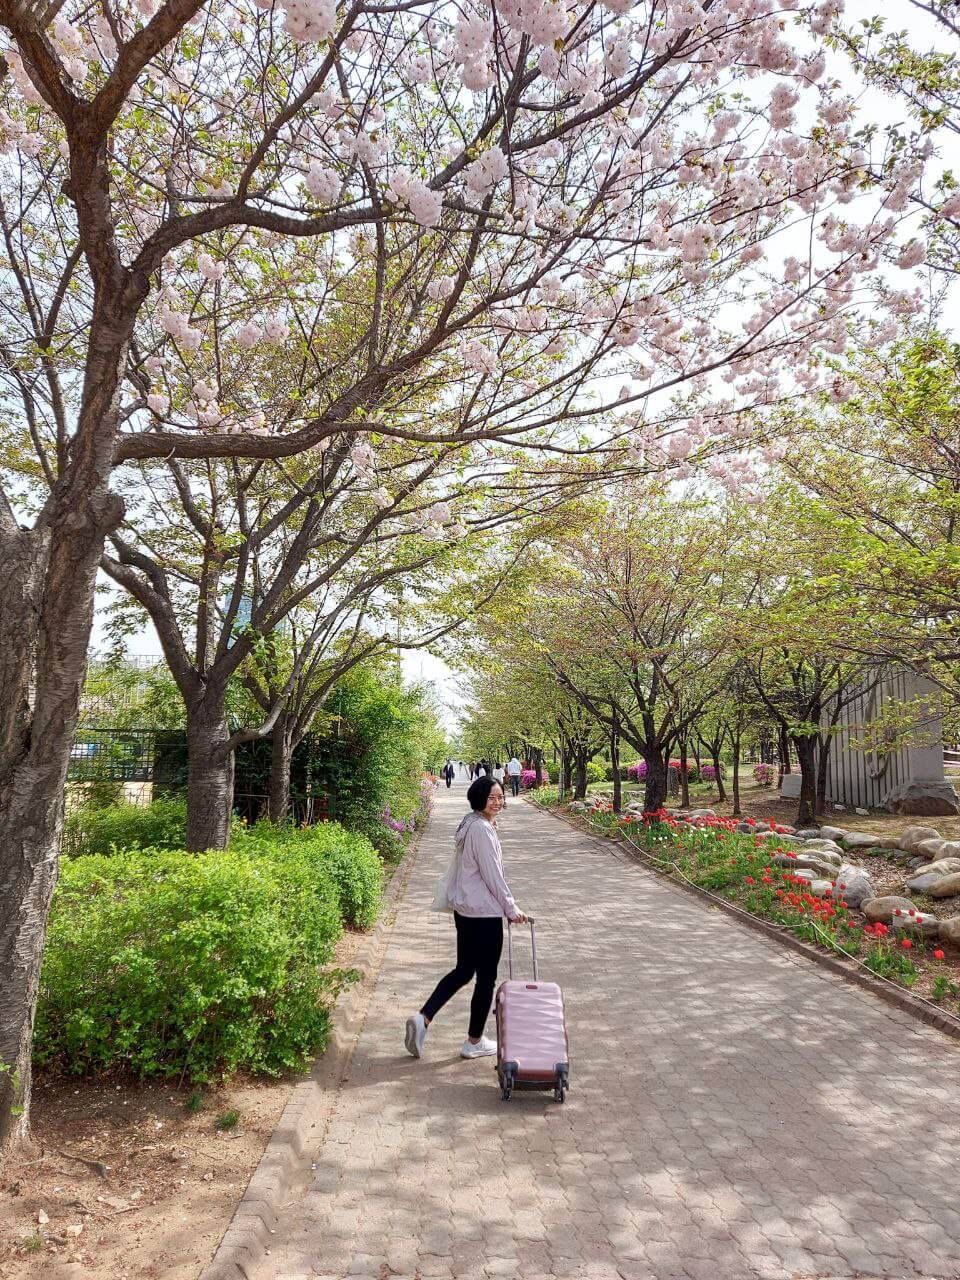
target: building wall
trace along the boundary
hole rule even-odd
[[[918,781],[944,781],[944,762],[941,723],[936,711],[937,696],[934,684],[911,672],[894,668],[872,693],[866,694],[843,710],[831,750],[828,772],[828,799],[849,806],[881,808],[890,790],[904,783]],[[862,734],[863,727],[871,722],[884,704],[891,701],[911,702],[922,698],[930,711],[922,729],[918,729],[913,742],[883,756],[865,752],[851,746],[851,739]]]

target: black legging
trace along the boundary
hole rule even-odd
[[[476,975],[476,982],[471,1002],[468,1036],[475,1039],[482,1035],[492,1003],[503,942],[502,917],[467,917],[455,912],[454,917],[457,933],[457,966],[442,978],[420,1011],[431,1021],[450,998]]]

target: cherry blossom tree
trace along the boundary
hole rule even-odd
[[[850,101],[824,80],[820,45],[835,21],[839,0],[781,9],[770,0],[572,3],[567,0],[507,0],[493,5],[256,0],[124,0],[93,8],[70,2],[48,10],[0,0],[0,24],[8,38],[0,97],[0,221],[5,255],[0,343],[10,471],[0,503],[3,575],[0,602],[0,1062],[0,1141],[26,1131],[31,1023],[47,910],[54,882],[65,773],[84,673],[97,567],[125,512],[115,471],[144,459],[284,459],[346,436],[349,447],[373,433],[473,450],[498,441],[564,456],[586,450],[617,468],[645,459],[683,469],[702,446],[740,430],[738,409],[779,396],[778,366],[812,386],[818,349],[842,347],[859,274],[869,273],[896,220],[838,214],[866,182],[870,159]],[[208,323],[212,302],[235,309],[233,339],[255,371],[261,349],[290,340],[290,297],[316,289],[342,317],[353,344],[332,363],[318,350],[303,418],[271,419],[271,385],[219,386],[220,327]],[[727,378],[728,396],[661,437],[655,414],[672,392],[703,399],[711,376]],[[166,361],[195,394],[178,403]],[[421,396],[432,389],[437,409],[424,418]],[[785,234],[796,252],[764,251]],[[906,290],[891,300],[901,310],[917,305]]]

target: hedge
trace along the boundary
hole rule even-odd
[[[342,976],[329,968],[344,923],[370,924],[375,917],[380,895],[380,864],[369,842],[330,824],[304,832],[259,824],[248,833],[238,832],[232,849],[199,854],[151,847],[64,859],[51,911],[35,1029],[35,1060],[70,1073],[85,1074],[119,1068],[141,1076],[181,1077],[203,1082],[241,1069],[269,1074],[301,1068],[325,1045],[329,1023],[327,1008]]]

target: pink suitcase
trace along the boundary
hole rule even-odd
[[[496,996],[497,1070],[503,1101],[509,1100],[514,1089],[529,1090],[553,1090],[557,1101],[563,1103],[569,1084],[569,1052],[562,992],[558,984],[539,981],[538,975],[534,920],[530,918],[533,969],[533,981],[515,980],[514,974],[511,925],[508,920],[508,952],[509,978],[500,985]]]

